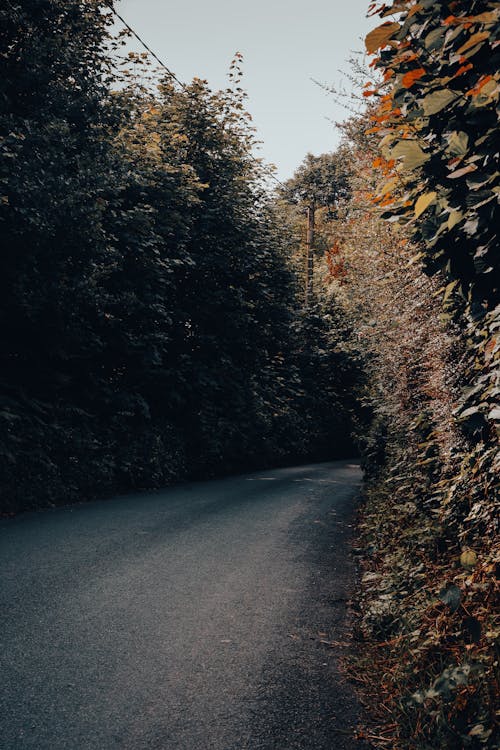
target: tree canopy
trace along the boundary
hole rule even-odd
[[[2,496],[7,510],[59,502],[132,487],[149,487],[186,477],[267,464],[326,450],[329,456],[352,450],[348,412],[335,371],[325,368],[315,337],[306,333],[296,277],[288,260],[291,237],[277,225],[273,200],[263,186],[262,169],[251,153],[254,135],[245,106],[236,59],[227,90],[213,92],[200,78],[181,88],[168,76],[136,74],[137,65],[147,69],[144,57],[131,54],[122,73],[121,37],[112,34],[112,15],[106,3],[95,0],[27,0],[2,7],[0,126],[0,231],[3,251],[0,260],[0,324],[2,329],[0,439]],[[313,389],[315,373],[321,371],[322,388]],[[332,416],[315,422],[318,413]]]

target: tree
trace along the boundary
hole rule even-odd
[[[317,241],[316,212],[321,208],[327,219],[335,215],[338,205],[349,196],[349,155],[345,146],[341,146],[337,151],[317,156],[308,153],[303,162],[296,171],[293,177],[285,183],[284,187],[279,189],[278,194],[281,200],[289,204],[298,206],[298,211],[306,214],[306,226],[304,230],[306,239],[305,246],[305,302],[306,308],[311,303],[314,293],[314,258]]]
[[[2,413],[3,474],[14,476],[12,493],[17,496],[16,473],[20,471],[33,479],[33,493],[48,492],[58,484],[56,462],[68,466],[73,452],[69,411],[58,406],[72,400],[88,378],[87,365],[102,344],[94,323],[100,302],[95,282],[96,270],[106,261],[107,244],[103,226],[104,201],[100,197],[110,181],[110,146],[105,134],[116,122],[116,113],[110,104],[108,85],[110,66],[104,51],[110,16],[100,12],[99,2],[29,1],[2,6],[0,125],[2,140],[0,152],[0,232],[3,251],[0,261],[0,321],[3,343],[1,355],[2,387],[5,408]]]
[[[333,211],[338,203],[349,196],[349,155],[347,146],[341,146],[337,151],[316,156],[309,153],[296,171],[293,177],[285,183],[285,188],[280,190],[281,197],[291,203],[311,205],[313,203],[318,207],[326,207]]]
[[[318,357],[305,368],[296,281],[287,258],[289,239],[262,184],[261,168],[250,153],[254,137],[239,84],[215,93],[200,79],[178,89],[168,77],[160,82],[149,68],[146,87],[134,73],[134,66],[146,64],[142,56],[130,55],[131,74],[118,78],[114,54],[121,40],[109,36],[110,18],[104,4],[94,0],[29,0],[3,11],[1,128],[3,139],[0,154],[2,258],[0,317],[3,336],[0,426],[1,486],[10,508],[58,502],[131,488],[157,486],[188,475],[205,475],[302,456],[313,450],[328,432],[324,422],[318,431],[311,416],[318,413],[316,395],[305,396],[313,369],[322,365]],[[239,57],[232,67],[233,83],[239,83]]]

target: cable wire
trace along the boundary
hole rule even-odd
[[[112,12],[124,25],[129,31],[168,74],[184,91],[187,91],[187,86],[181,81],[179,79],[145,42],[139,35],[114,8],[112,3],[105,2],[105,4]]]

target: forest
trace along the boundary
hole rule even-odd
[[[417,750],[498,747],[499,620],[500,324],[499,190],[500,2],[483,0],[404,0],[369,5],[375,26],[366,39],[367,64],[354,65],[360,107],[341,124],[342,142],[332,153],[306,156],[293,177],[280,185],[254,151],[257,137],[246,109],[240,54],[232,62],[226,89],[214,92],[202,78],[183,85],[144,54],[127,53],[128,30],[116,33],[113,5],[97,0],[9,0],[0,7],[0,322],[2,333],[0,384],[0,510],[3,515],[256,468],[361,455],[365,479],[354,552],[362,575],[354,611],[353,651],[345,666],[366,704],[376,688],[381,702],[367,719],[364,735],[376,748]]]

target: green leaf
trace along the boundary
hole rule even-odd
[[[438,27],[430,32],[425,38],[425,47],[429,50],[433,50],[439,47],[443,37],[446,32],[446,28]]]
[[[466,132],[460,131],[453,131],[448,137],[448,145],[447,152],[455,156],[463,156],[467,153],[469,138]]]
[[[450,298],[459,283],[459,280],[454,280],[447,285],[443,296],[443,304],[447,304],[446,303]]]
[[[430,155],[424,152],[416,140],[400,140],[391,150],[391,159],[403,158],[403,162],[405,170],[412,170],[421,166],[430,159]]]
[[[435,114],[443,109],[458,98],[457,94],[449,89],[441,89],[428,94],[423,100],[423,107],[425,115],[431,115]]]
[[[418,218],[430,205],[434,203],[437,195],[438,194],[434,191],[424,194],[419,197],[416,202],[414,208],[415,217]]]
[[[447,226],[448,230],[450,230],[461,221],[464,215],[461,211],[455,210],[451,210],[447,222]]]

